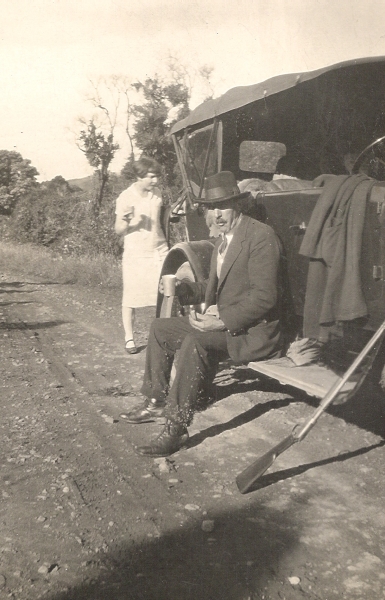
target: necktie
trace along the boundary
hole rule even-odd
[[[225,234],[223,234],[223,240],[219,247],[218,251],[217,262],[217,275],[219,279],[221,271],[221,270],[224,259],[224,256],[228,245],[228,241]]]
[[[226,234],[223,234],[223,240],[220,246],[219,251],[220,255],[222,255],[224,254],[227,247],[227,239]]]

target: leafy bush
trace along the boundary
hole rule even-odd
[[[85,192],[79,188],[73,188],[60,176],[49,182],[41,184],[38,189],[19,200],[13,213],[8,219],[4,226],[6,239],[14,240],[20,242],[30,242],[52,248],[65,254],[86,255],[91,256],[101,253],[118,257],[123,253],[121,241],[113,230],[115,215],[115,199],[125,186],[123,179],[118,177],[113,177],[109,183],[99,215],[95,216],[92,206],[92,191]]]
[[[0,150],[0,214],[11,214],[18,200],[37,186],[36,178],[38,171],[31,165],[31,161],[22,157],[18,152],[5,150]]]

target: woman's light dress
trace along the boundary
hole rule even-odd
[[[116,201],[116,215],[123,217],[128,211],[130,207],[134,206],[134,216],[130,223],[131,231],[124,236],[124,249],[122,261],[123,281],[123,291],[122,306],[134,308],[156,305],[157,297],[158,282],[162,265],[168,250],[167,244],[160,223],[160,213],[162,202],[160,191],[157,187],[143,197],[138,192],[136,182],[120,194]]]

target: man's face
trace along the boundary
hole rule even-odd
[[[212,219],[214,223],[221,233],[229,233],[237,223],[239,219],[240,214],[234,201],[229,200],[223,202],[215,203],[210,205],[209,213],[208,217]]]

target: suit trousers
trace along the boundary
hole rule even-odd
[[[226,333],[222,331],[199,332],[190,325],[188,317],[175,317],[173,318],[158,318],[153,321],[150,330],[146,356],[144,380],[141,391],[148,398],[155,398],[159,403],[166,404],[165,413],[166,418],[177,423],[182,423],[186,426],[190,424],[197,406],[202,400],[210,398],[214,378],[220,361],[229,357],[226,340]],[[170,385],[171,369],[177,352],[178,352],[175,377]]]

